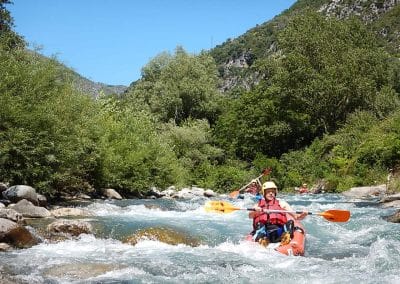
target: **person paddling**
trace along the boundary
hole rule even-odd
[[[253,240],[257,241],[264,246],[271,242],[280,242],[288,243],[293,235],[294,221],[287,218],[287,214],[290,214],[294,220],[301,220],[309,214],[306,210],[300,214],[290,212],[286,213],[278,212],[269,212],[266,210],[279,210],[294,211],[286,201],[276,198],[278,189],[275,183],[271,181],[267,181],[262,186],[261,192],[264,198],[258,201],[254,208],[256,210],[249,213],[249,218],[253,219],[253,230],[251,233],[253,236]]]
[[[309,193],[309,191],[308,187],[306,183],[303,183],[301,187],[296,189],[296,192],[297,190],[300,194],[304,194]]]
[[[262,199],[263,197],[261,193],[261,183],[259,179],[254,179],[250,185],[245,189],[245,192],[254,195],[254,198],[258,201]]]

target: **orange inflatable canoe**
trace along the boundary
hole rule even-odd
[[[298,221],[294,219],[294,229],[293,236],[288,244],[282,245],[281,246],[280,242],[276,243],[271,243],[265,248],[272,249],[281,253],[285,255],[292,256],[304,256],[305,248],[305,243],[306,233],[304,228],[302,224]],[[253,241],[252,236],[250,234],[246,236],[246,240]],[[287,214],[288,216],[288,220],[293,219],[291,215]]]

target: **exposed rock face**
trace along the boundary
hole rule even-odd
[[[322,6],[319,11],[325,13],[326,15],[338,17],[340,19],[345,19],[350,17],[353,15],[359,16],[366,22],[370,22],[379,18],[381,15],[386,13],[398,4],[398,0],[375,0],[367,1],[363,0],[351,1],[338,0],[334,0],[327,4]]]
[[[50,217],[51,215],[49,211],[45,208],[43,207],[35,206],[30,202],[29,201],[24,199],[20,201],[16,204],[12,204],[7,207],[11,208],[20,213],[25,217],[34,218],[41,218]]]
[[[9,200],[14,203],[16,203],[21,200],[25,199],[31,202],[36,205],[39,205],[36,190],[32,187],[25,185],[14,185],[16,186],[12,186],[6,190],[2,193],[4,198]]]

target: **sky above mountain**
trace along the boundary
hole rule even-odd
[[[56,56],[58,60],[90,80],[113,85],[127,85],[140,78],[141,68],[157,55],[165,51],[173,53],[177,46],[181,46],[189,53],[197,54],[201,51],[210,49],[230,38],[236,38],[250,29],[269,20],[294,4],[296,0],[281,0],[277,1],[265,0],[242,1],[236,0],[148,0],[144,1],[128,0],[14,0],[14,4],[6,6],[14,19],[15,31],[24,37],[31,49],[39,48],[39,52],[47,56]]]

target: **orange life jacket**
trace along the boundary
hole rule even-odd
[[[270,212],[272,213],[261,213],[261,211],[258,215],[257,213],[256,216],[253,220],[253,228],[256,228],[258,223],[267,224],[282,225],[286,224],[287,220],[286,213]],[[285,209],[281,207],[278,200],[275,198],[267,202],[264,198],[258,202],[258,206],[262,208],[262,209],[279,210],[285,210]]]

